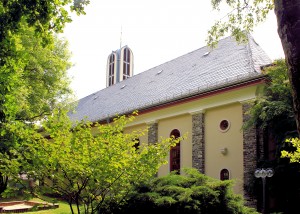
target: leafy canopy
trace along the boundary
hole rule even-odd
[[[52,35],[49,39],[49,43],[45,45],[42,37],[38,37],[34,27],[30,27],[26,22],[21,22],[17,33],[10,33],[10,42],[6,43],[4,41],[0,42],[0,46],[9,44],[10,51],[0,60],[4,63],[0,65],[0,152],[13,160],[14,153],[13,148],[22,147],[23,139],[26,143],[27,140],[20,137],[20,131],[29,132],[37,121],[42,120],[47,116],[52,114],[53,109],[68,102],[72,97],[67,74],[67,69],[71,66],[70,59],[70,53],[68,49],[67,42]],[[2,171],[0,171],[0,194],[4,191],[7,185],[8,177],[3,175]],[[0,54],[5,54],[5,50],[0,48]],[[2,162],[2,164],[9,164],[9,162]]]
[[[20,28],[20,23],[23,22],[27,23],[29,26],[33,26],[36,30],[36,32],[42,33],[57,32],[61,32],[63,29],[66,23],[71,22],[71,19],[68,14],[68,10],[66,6],[69,5],[71,11],[74,11],[78,14],[84,14],[84,6],[88,4],[90,0],[23,0],[2,0],[0,3],[0,44],[4,41],[13,33],[17,33]]]
[[[287,151],[285,150],[281,151],[281,157],[284,158],[289,158],[291,163],[300,163],[300,139],[298,138],[293,138],[291,139],[287,139],[286,141],[287,143],[291,143],[294,148],[293,151]]]
[[[60,82],[64,85],[68,84],[68,80],[64,77],[68,64],[69,53],[66,52],[66,42],[60,42],[55,38],[54,33],[62,31],[65,24],[71,21],[67,7],[69,5],[71,11],[75,11],[79,14],[84,13],[83,7],[89,3],[89,0],[8,0],[2,0],[0,3],[0,92],[0,121],[10,121],[15,120],[19,116],[23,119],[29,119],[35,117],[47,110],[44,105],[47,101],[49,106],[53,105],[53,97],[60,99],[63,94],[68,94],[66,87],[58,84],[57,78],[62,80]],[[28,108],[38,114],[34,115],[28,115]],[[36,104],[42,101],[42,105],[40,107]],[[36,99],[39,95],[44,99]],[[32,85],[30,86],[27,81],[31,81]],[[36,89],[35,93],[31,92]]]
[[[262,128],[266,128],[267,126],[271,126],[274,134],[275,134],[280,142],[292,131],[296,129],[296,127],[292,105],[292,99],[291,88],[290,84],[288,80],[287,71],[287,67],[285,61],[281,59],[282,60],[277,60],[270,66],[265,68],[263,72],[267,75],[267,81],[264,93],[261,96],[257,97],[248,113],[251,115],[250,119],[244,124],[244,128],[248,128],[251,126],[258,126]]]
[[[221,19],[216,21],[214,25],[211,28],[208,33],[207,43],[212,47],[216,46],[219,39],[228,33],[235,37],[237,41],[242,42],[247,41],[247,33],[252,32],[254,27],[265,20],[268,13],[274,9],[274,0],[223,0],[211,0],[212,5],[213,9],[220,10],[220,7],[225,7],[225,3],[230,8],[227,15]]]
[[[13,36],[17,49],[14,57],[9,57],[5,66],[0,66],[0,80],[1,84],[0,89],[2,95],[0,98],[1,107],[0,111],[2,116],[0,120],[5,121],[17,120],[28,121],[32,121],[37,120],[51,112],[51,108],[60,102],[64,101],[71,94],[71,90],[69,86],[70,81],[67,75],[67,70],[71,67],[70,58],[70,54],[67,42],[54,36],[51,43],[47,46],[43,46],[41,38],[35,36],[34,28],[28,26],[24,24],[20,30],[20,33]]]
[[[175,145],[180,139],[175,140],[171,138],[162,140],[156,144],[148,145],[142,144],[137,150],[135,146],[139,137],[145,134],[145,130],[135,131],[129,134],[123,132],[125,126],[133,120],[133,116],[126,117],[122,116],[114,120],[113,124],[105,124],[105,125],[86,123],[79,123],[74,126],[69,120],[67,116],[57,112],[44,123],[45,132],[49,134],[50,140],[46,139],[41,133],[31,133],[31,137],[21,132],[23,139],[29,139],[22,144],[22,148],[14,150],[16,160],[14,164],[31,178],[43,182],[43,185],[38,186],[32,191],[54,193],[59,195],[67,200],[70,205],[76,203],[78,209],[77,212],[80,213],[80,205],[84,205],[84,213],[96,213],[105,201],[113,201],[119,204],[131,189],[133,185],[147,180],[155,175],[159,167],[166,162],[166,158],[170,147]],[[18,170],[11,174],[10,166],[7,165],[2,171],[6,171],[10,176],[14,176],[16,182],[20,181],[17,175]],[[2,156],[2,160],[7,159],[6,157]]]
[[[67,48],[67,43],[60,39],[56,38],[55,33],[62,31],[66,23],[70,22],[69,11],[74,11],[78,14],[84,14],[84,6],[88,4],[90,0],[2,0],[0,3],[0,112],[0,152],[4,159],[1,160],[1,168],[10,168],[11,172],[4,175],[4,171],[0,171],[0,194],[6,189],[9,174],[18,174],[21,168],[15,156],[15,152],[25,148],[24,146],[35,132],[34,122],[44,119],[46,115],[51,115],[54,108],[63,103],[68,101],[71,91],[69,87],[69,80],[66,72],[70,65],[69,59],[70,54]],[[66,7],[70,5],[70,10]],[[28,139],[24,138],[26,135]]]

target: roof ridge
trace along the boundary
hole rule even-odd
[[[138,75],[153,69],[157,67],[159,67],[170,62],[177,60],[177,59],[190,54],[205,48],[209,48],[211,50],[209,51],[216,49],[217,47],[216,48],[212,48],[206,44],[206,45],[203,46],[194,50],[193,50],[181,55],[169,60],[164,62],[160,64],[145,70],[135,75],[134,76]],[[218,43],[224,40],[232,38],[232,36],[228,36],[226,37],[225,37],[219,40]]]
[[[206,45],[204,46],[203,46],[187,53],[181,55],[175,58],[169,60],[160,64],[145,70],[139,73],[135,74],[129,78],[128,79],[129,79],[142,74],[156,68],[168,63],[173,62],[171,61],[176,61],[177,59],[195,52],[205,48],[209,48],[210,50],[211,51],[217,48],[218,47],[212,48],[207,45]],[[92,96],[103,90],[107,89],[109,87],[105,87],[101,89],[94,92],[79,99],[77,100],[80,100],[90,96]],[[232,36],[228,36],[221,39],[220,39],[218,43],[224,40],[232,38]],[[127,84],[124,81],[128,80],[127,79],[125,80],[124,80],[115,84],[113,85],[118,85],[118,83],[122,84],[121,83],[123,82],[123,84]],[[115,52],[128,45],[126,45],[121,48],[114,51],[112,52]],[[110,87],[114,86],[112,85],[113,86],[108,86]]]
[[[250,43],[250,40],[253,40],[253,38],[248,32],[247,36],[247,40],[248,40],[246,45],[246,49],[247,51],[250,64],[250,68],[253,69],[251,70],[257,72],[255,69],[253,57],[252,51]]]
[[[267,56],[249,35],[249,44],[238,44],[232,36],[220,39],[218,47],[211,49],[207,45],[175,58],[139,73],[125,80],[108,87],[102,89],[92,94],[78,100],[78,104],[75,114],[70,114],[71,120],[80,120],[86,117],[92,121],[106,119],[109,115],[122,114],[134,109],[144,109],[156,105],[160,105],[176,99],[181,99],[220,88],[229,87],[234,84],[243,82],[260,77],[261,74],[259,66],[269,63]],[[166,71],[158,75],[157,73],[162,69]],[[208,50],[211,54],[204,55]],[[123,85],[129,86],[121,89]]]

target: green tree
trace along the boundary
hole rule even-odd
[[[299,25],[300,21],[300,4],[299,0],[223,0],[211,0],[214,9],[219,9],[220,3],[224,2],[233,9],[228,15],[226,20],[217,21],[212,27],[209,32],[208,43],[215,46],[217,40],[226,33],[229,32],[236,37],[238,41],[245,41],[247,33],[252,31],[255,26],[266,19],[267,14],[272,11],[274,11],[277,18],[278,32],[283,48],[288,69],[288,75],[292,90],[294,113],[296,119],[298,134],[300,134],[300,41],[299,39],[300,29]]]
[[[58,91],[54,88],[58,85],[54,85],[50,90],[49,86],[45,93],[46,86],[43,90],[42,83],[46,82],[40,79],[40,86],[34,77],[41,78],[42,76],[41,68],[43,68],[49,82],[51,75],[58,76],[55,74],[49,74],[53,71],[58,72],[65,71],[61,62],[61,68],[57,68],[58,58],[53,58],[49,61],[46,67],[46,54],[43,54],[43,59],[35,52],[35,47],[42,51],[47,50],[52,55],[64,54],[58,51],[58,47],[52,47],[58,45],[65,50],[63,42],[59,43],[54,37],[54,32],[61,32],[65,24],[71,21],[67,9],[66,5],[73,3],[70,7],[79,14],[84,13],[83,6],[88,4],[88,0],[29,0],[4,0],[0,2],[0,95],[0,122],[14,121],[19,116],[24,117],[20,112],[21,108],[25,107],[21,112],[28,114],[28,109],[35,111],[31,116],[37,117],[43,113],[38,111],[46,105],[39,106],[39,102],[43,99],[36,99],[34,93],[46,94],[51,95],[51,90]],[[33,81],[31,89],[23,79],[25,78],[29,79],[30,74]],[[48,107],[52,104],[50,99],[49,101],[45,95],[43,103],[48,102]],[[31,100],[24,105],[19,105],[22,100]],[[55,59],[54,66],[54,70],[50,68],[53,59]],[[62,62],[66,56],[61,55]],[[44,64],[38,68],[37,63]],[[26,78],[24,72],[27,68]],[[52,82],[58,82],[53,78]],[[30,93],[30,99],[26,97]],[[29,73],[30,69],[35,72]],[[39,62],[36,60],[43,60],[43,62]],[[56,51],[56,53],[51,53],[51,51]],[[25,50],[29,47],[29,51]],[[36,72],[36,76],[32,74]],[[37,87],[35,91],[33,87]]]
[[[108,206],[104,213],[117,213],[115,214],[129,213],[133,214],[138,213],[175,213],[196,214],[200,213],[211,214],[220,213],[225,214],[238,213],[242,214],[251,213],[257,213],[255,210],[244,206],[242,198],[239,196],[234,194],[232,188],[233,181],[222,181],[208,177],[200,173],[195,169],[184,169],[184,175],[178,175],[174,173],[163,177],[153,179],[141,185],[139,185],[130,193],[128,198],[124,204],[120,206],[113,206],[113,202]]]
[[[14,99],[24,99],[25,96],[20,96],[11,93],[18,87],[22,87],[23,69],[29,69],[33,65],[28,65],[28,58],[34,54],[34,45],[38,45],[41,50],[44,47],[53,50],[53,45],[59,45],[59,43],[53,43],[54,39],[54,33],[62,31],[65,24],[71,21],[66,5],[70,5],[71,11],[75,11],[79,14],[84,13],[83,6],[89,3],[89,0],[33,0],[4,0],[0,2],[0,45],[0,95],[0,121],[13,120],[16,115],[16,113],[21,106],[16,106]],[[31,36],[26,33],[29,38],[28,42],[23,34],[27,31],[31,31]],[[30,47],[31,53],[26,52],[26,47]],[[33,45],[34,37],[39,41]],[[47,68],[49,70],[51,64],[50,62]],[[47,73],[50,74],[51,70]],[[64,45],[62,42],[60,45]],[[38,56],[36,53],[36,59]],[[53,86],[51,90],[55,88]],[[45,61],[45,59],[40,59]]]
[[[52,108],[59,102],[63,101],[71,92],[69,85],[70,81],[67,75],[67,70],[71,67],[70,58],[70,54],[67,42],[54,36],[52,38],[51,44],[44,46],[41,38],[35,36],[35,29],[24,24],[19,30],[19,34],[13,36],[17,48],[15,57],[10,57],[7,61],[6,65],[0,67],[1,95],[1,116],[0,121],[5,122],[15,120],[30,121],[34,121],[50,113]]]
[[[249,121],[244,124],[244,128],[248,128],[254,126],[263,130],[264,155],[258,159],[258,167],[264,167],[262,168],[272,167],[275,171],[275,175],[268,182],[268,192],[275,201],[276,206],[272,208],[278,211],[284,211],[284,213],[293,213],[293,210],[299,205],[299,179],[300,175],[299,166],[290,162],[287,158],[282,158],[281,153],[284,151],[294,152],[295,150],[290,143],[285,143],[286,139],[297,136],[296,125],[294,114],[292,107],[292,100],[291,87],[288,80],[287,69],[288,69],[284,60],[277,60],[270,66],[265,68],[263,71],[267,76],[267,80],[265,90],[263,95],[259,97],[254,101],[253,106],[248,112],[251,116]],[[257,180],[252,188],[255,192],[255,187],[261,183]]]
[[[68,84],[69,81],[66,75],[66,70],[70,66],[69,59],[69,54],[67,50],[67,43],[54,37],[56,32],[62,32],[65,24],[71,21],[67,7],[69,5],[71,11],[75,11],[78,14],[84,14],[84,6],[88,4],[90,0],[1,0],[0,5],[0,113],[0,153],[13,159],[14,149],[22,146],[21,138],[16,134],[20,134],[19,129],[29,133],[33,125],[32,123],[41,119],[46,115],[51,114],[51,110],[60,102],[66,100],[70,91]],[[2,171],[0,171],[0,193],[4,191],[7,185],[8,177],[3,175]],[[2,160],[2,164],[9,164]]]
[[[125,125],[133,120],[133,116],[126,117],[124,116],[119,117],[110,124],[103,125],[87,123],[72,124],[67,117],[56,113],[55,115],[48,118],[44,124],[45,132],[49,134],[50,141],[37,132],[32,132],[30,138],[27,133],[23,135],[23,142],[29,137],[31,140],[23,144],[23,148],[15,151],[15,156],[19,160],[12,164],[20,164],[15,168],[21,168],[27,174],[28,178],[44,182],[35,188],[43,193],[48,192],[55,193],[67,200],[70,206],[71,212],[74,213],[71,205],[75,203],[77,206],[77,213],[97,213],[102,207],[104,202],[112,201],[116,204],[120,203],[131,189],[133,185],[140,182],[144,182],[155,175],[159,167],[166,162],[166,157],[169,151],[170,146],[174,146],[178,141],[170,138],[163,140],[157,144],[147,145],[140,145],[138,149],[135,146],[139,137],[144,134],[144,131],[138,131],[128,134],[123,133]],[[3,171],[12,172],[9,165]],[[15,182],[19,181],[19,176],[14,176]],[[82,212],[81,208],[81,204],[84,209]]]
[[[66,6],[69,5],[71,11],[74,11],[78,14],[84,14],[84,6],[88,4],[89,0],[22,0],[2,0],[0,3],[0,40],[1,48],[6,48],[1,50],[1,58],[7,54],[11,54],[5,51],[12,50],[13,43],[7,44],[5,43],[10,40],[11,35],[17,33],[21,26],[20,23],[23,22],[27,23],[30,26],[34,27],[36,31],[40,33],[40,35],[46,36],[47,34],[55,32],[61,32],[63,29],[66,23],[71,22],[71,18],[69,17],[68,10]]]
[[[53,45],[53,36],[55,32],[61,32],[66,23],[71,22],[66,5],[73,3],[70,7],[71,11],[75,11],[79,14],[84,13],[83,6],[89,3],[89,0],[33,0],[2,0],[0,3],[0,64],[1,71],[0,72],[0,83],[2,86],[0,89],[1,98],[0,96],[0,120],[3,120],[4,115],[6,114],[2,107],[4,105],[8,105],[5,95],[12,90],[19,72],[24,68],[23,60],[19,58],[22,48],[20,45],[20,38],[16,35],[22,35],[24,28],[30,27],[34,29],[34,36],[40,40],[43,46],[49,45],[49,46]]]
[[[244,128],[248,128],[252,126],[257,126],[262,129],[268,128],[272,133],[275,137],[277,142],[282,143],[286,138],[291,136],[295,136],[294,130],[296,130],[296,126],[294,114],[292,107],[292,102],[291,86],[288,80],[287,69],[288,71],[285,61],[281,59],[282,60],[275,60],[271,66],[265,68],[263,72],[267,77],[267,81],[264,93],[261,96],[257,97],[253,104],[253,106],[248,112],[251,116],[249,120],[244,124]]]
[[[16,124],[23,123],[30,130],[34,123],[42,119],[46,116],[52,113],[53,108],[66,102],[71,98],[71,90],[69,86],[69,79],[67,75],[67,69],[71,66],[70,61],[70,54],[67,48],[67,42],[54,36],[51,42],[46,46],[43,45],[43,39],[35,36],[35,28],[26,26],[23,22],[19,29],[19,33],[12,36],[16,48],[14,57],[7,57],[5,65],[0,66],[0,89],[1,93],[0,100],[0,152],[11,156],[10,150],[15,147],[21,146],[22,143],[17,136],[16,128],[12,128],[12,124]],[[8,177],[3,175],[0,170],[0,193],[4,191],[7,185]]]

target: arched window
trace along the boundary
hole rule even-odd
[[[140,146],[140,140],[141,139],[138,138],[134,139],[135,144],[133,145],[136,151],[137,150],[138,150]]]
[[[226,169],[222,169],[220,173],[220,180],[229,180],[229,171]]]
[[[115,62],[115,55],[113,54],[111,54],[109,60],[109,86],[113,85],[114,83],[114,78]]]
[[[125,48],[123,52],[123,80],[128,79],[126,78],[130,77],[130,50],[127,48]]]
[[[177,146],[172,147],[170,150],[170,171],[177,171],[178,175],[180,172],[180,142],[175,145]],[[180,131],[176,129],[175,129],[170,133],[170,137],[174,137],[176,139],[180,137]]]

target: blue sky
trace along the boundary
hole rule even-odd
[[[118,49],[122,45],[127,45],[132,49],[134,56],[134,74],[139,73],[206,45],[205,41],[209,27],[218,19],[224,16],[224,12],[213,11],[209,0],[153,0],[149,1],[133,0],[113,0],[109,1],[91,0],[91,4],[86,7],[86,15],[80,16],[72,15],[73,22],[67,25],[63,35],[69,42],[72,55],[72,61],[75,65],[68,71],[73,80],[71,85],[78,99],[104,88],[106,83],[106,61],[108,56],[112,51]],[[255,28],[255,30],[252,34],[254,38],[272,59],[280,58],[284,57],[281,45],[276,29],[276,22],[275,15],[271,11],[266,22]]]

